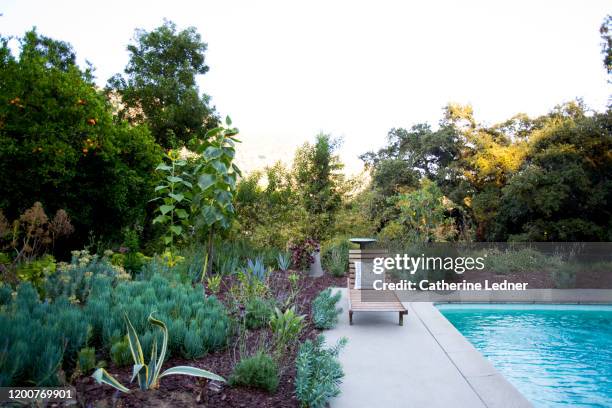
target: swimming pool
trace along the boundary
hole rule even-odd
[[[549,305],[471,304],[437,304],[438,309],[517,389],[537,407],[612,407],[612,306]]]

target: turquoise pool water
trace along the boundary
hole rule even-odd
[[[537,407],[612,407],[612,306],[532,305],[493,305],[439,304],[439,310],[517,389]]]

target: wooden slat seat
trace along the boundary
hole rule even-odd
[[[349,272],[347,280],[347,285],[349,296],[349,324],[353,325],[353,312],[395,312],[399,314],[399,325],[403,325],[403,316],[408,313],[407,309],[402,304],[394,291],[376,291],[372,289],[355,289],[355,261],[362,261],[385,255],[387,251],[381,250],[350,250],[349,255]]]

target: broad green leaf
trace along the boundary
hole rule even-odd
[[[234,173],[229,173],[231,174],[224,175],[223,178],[224,182],[230,187],[230,190],[235,190],[236,186],[236,174]]]
[[[172,183],[177,183],[185,181],[180,177],[174,176],[169,176],[165,178]]]
[[[180,193],[177,194],[173,193],[169,193],[168,195],[178,202],[180,202],[184,199],[184,195]]]
[[[161,164],[159,164],[156,168],[156,170],[162,170],[167,171],[172,170],[172,167],[167,165],[163,163]]]
[[[222,190],[215,192],[215,199],[224,207],[231,203],[232,199],[232,195],[228,191]]]
[[[225,121],[225,122],[228,127],[232,125],[232,121],[229,115],[227,115]]]
[[[223,128],[219,127],[217,127],[212,129],[211,129],[206,133],[205,138],[208,139],[213,137],[220,133],[222,130],[223,132]]]
[[[161,213],[164,215],[168,213],[174,209],[176,207],[173,205],[163,205],[159,207]]]
[[[223,148],[223,154],[227,157],[231,159],[233,159],[235,156],[235,149],[231,148]]]
[[[214,175],[208,174],[203,174],[199,177],[198,184],[203,191],[205,191],[209,188],[216,183],[216,178]]]
[[[220,148],[212,146],[210,146],[205,149],[203,155],[207,161],[213,160],[217,159],[224,153]]]
[[[227,381],[222,377],[209,371],[201,369],[195,367],[185,366],[177,366],[166,370],[159,376],[160,378],[169,375],[186,375],[205,378],[216,381],[225,382]]]
[[[163,239],[165,245],[167,245],[171,243],[172,241],[172,237],[170,236],[164,236]]]
[[[184,219],[188,218],[188,214],[186,210],[182,209],[176,209],[175,213],[179,219]]]
[[[100,384],[106,384],[111,386],[120,391],[129,394],[130,390],[124,386],[117,380],[111,375],[102,368],[98,368],[93,374],[92,377]]]
[[[166,185],[158,185],[160,186],[156,186],[155,189],[156,192],[167,188],[170,186]]]
[[[220,219],[222,218],[222,216],[215,207],[211,206],[206,206],[201,210],[202,216],[204,221],[207,226],[211,226],[212,225]]]
[[[229,229],[230,225],[229,219],[225,218],[221,218],[223,219],[219,220],[219,223],[222,229]]]
[[[177,166],[181,166],[181,167],[186,165],[187,164],[185,160],[178,160],[173,163]]]
[[[211,162],[211,165],[218,173],[222,174],[226,174],[228,170],[226,164],[218,160],[216,160]]]
[[[170,231],[172,231],[176,236],[181,235],[182,231],[182,228],[183,227],[174,225],[169,227]]]
[[[168,216],[164,215],[159,215],[153,219],[152,223],[154,224],[158,223],[162,223],[166,222],[169,218]]]
[[[184,180],[182,180],[181,183],[189,188],[192,188],[193,186],[191,182]]]

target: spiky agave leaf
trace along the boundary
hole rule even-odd
[[[129,393],[130,391],[111,375],[102,368],[98,368],[93,374],[92,377],[100,384],[106,384],[111,386],[120,391],[125,393]]]
[[[176,366],[171,368],[164,371],[159,377],[160,378],[169,375],[186,375],[205,378],[212,380],[223,382],[227,381],[222,377],[209,371],[194,367],[186,366]]]
[[[159,356],[155,365],[155,371],[152,377],[153,383],[156,383],[160,375],[161,368],[164,361],[167,350],[168,340],[168,331],[167,327],[164,322],[158,320],[153,317],[153,313],[151,313],[148,318],[149,323],[153,325],[157,326],[162,330],[163,336],[162,345]]]

